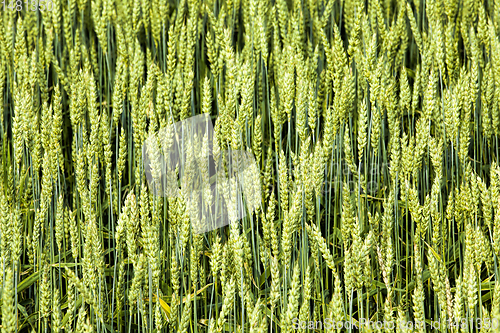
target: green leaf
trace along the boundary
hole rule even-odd
[[[20,282],[17,286],[17,293],[19,293],[23,291],[35,283],[39,278],[39,271],[32,273],[30,276]]]

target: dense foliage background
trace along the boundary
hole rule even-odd
[[[308,331],[329,319],[339,322],[382,321],[427,322],[427,330],[439,319],[447,331],[472,331],[491,322],[500,328],[500,287],[497,276],[500,247],[500,169],[498,162],[500,122],[500,1],[448,0],[298,0],[202,1],[56,0],[4,1],[0,26],[0,147],[0,216],[1,332],[199,332]],[[154,196],[146,185],[141,152],[145,138],[170,124],[204,112],[211,115],[220,148],[252,151],[259,167],[262,190],[261,208],[236,223],[202,234],[193,233],[184,199]]]

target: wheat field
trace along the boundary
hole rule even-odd
[[[4,0],[0,17],[0,332],[353,332],[500,332],[500,283],[498,278],[500,247],[500,0],[133,0]],[[256,164],[250,169],[242,212],[231,212],[231,222],[198,233],[182,179],[170,179],[182,195],[160,195],[149,186],[148,170],[157,178],[159,170],[148,168],[143,153],[149,137],[200,115],[213,127],[214,153],[237,151],[248,153]],[[186,155],[208,154],[208,142],[188,149]],[[205,182],[212,174],[201,174]]]

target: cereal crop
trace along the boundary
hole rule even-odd
[[[30,0],[5,0],[0,5],[0,332],[338,332],[500,332],[500,154],[500,0],[444,0]]]

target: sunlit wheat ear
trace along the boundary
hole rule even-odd
[[[15,292],[13,284],[13,274],[12,270],[9,266],[5,271],[2,286],[2,329],[6,332],[15,332],[16,326],[16,322],[14,304],[15,298]]]

